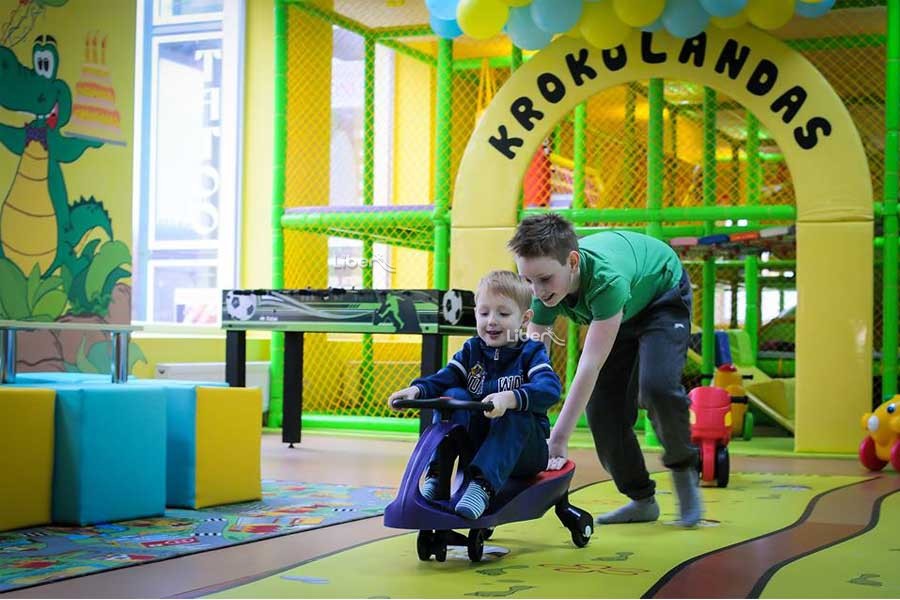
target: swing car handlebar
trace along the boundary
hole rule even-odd
[[[458,409],[476,412],[489,412],[495,409],[492,401],[473,401],[459,400],[447,397],[441,397],[439,398],[411,399],[405,399],[399,398],[391,401],[391,407],[395,409],[420,409],[453,410]]]

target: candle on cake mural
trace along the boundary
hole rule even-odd
[[[67,136],[96,140],[114,144],[125,145],[126,141],[122,131],[120,114],[116,107],[116,96],[112,81],[110,67],[106,64],[107,36],[103,37],[98,46],[98,35],[88,34],[85,43],[85,56],[78,82],[75,87],[75,94],[71,120],[66,130]]]

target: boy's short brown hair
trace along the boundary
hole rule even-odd
[[[508,248],[516,255],[523,258],[533,258],[550,257],[554,258],[562,264],[566,263],[570,252],[578,250],[578,239],[572,224],[560,215],[551,212],[525,218],[519,224],[513,237],[508,243]]]
[[[530,308],[532,297],[530,286],[515,273],[504,270],[496,270],[488,273],[479,282],[475,295],[476,302],[481,293],[488,291],[507,298],[513,301],[523,313]]]

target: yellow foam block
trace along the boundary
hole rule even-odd
[[[54,448],[54,422],[55,392],[51,389],[0,387],[0,487],[4,491],[0,496],[0,531],[49,523],[51,519],[51,494]]]
[[[256,500],[262,498],[260,461],[262,396],[260,388],[241,388],[197,387],[196,420],[196,508],[245,501]]]

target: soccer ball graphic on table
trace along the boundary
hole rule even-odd
[[[461,295],[457,292],[453,291],[449,291],[444,294],[442,301],[442,311],[445,321],[451,324],[457,324],[459,321],[462,315],[463,304]]]
[[[237,320],[249,320],[254,314],[257,307],[257,297],[253,294],[241,294],[230,291],[226,294],[225,303],[225,309],[228,315]]]

